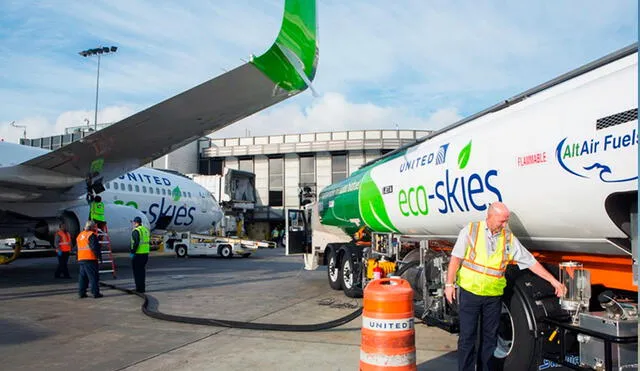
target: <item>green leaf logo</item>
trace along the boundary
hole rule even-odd
[[[398,230],[393,224],[387,212],[382,195],[377,185],[370,176],[370,172],[367,172],[360,184],[358,204],[359,203],[361,217],[366,224],[375,231],[392,232],[398,232]]]
[[[470,141],[460,152],[458,156],[458,163],[459,169],[463,169],[466,167],[470,157],[472,142]]]
[[[180,200],[182,194],[180,189],[177,185],[172,191],[172,195],[173,201],[177,201],[176,202]]]

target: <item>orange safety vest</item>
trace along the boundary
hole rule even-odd
[[[59,250],[63,252],[70,252],[71,250],[71,237],[69,233],[65,231],[60,230],[56,233],[59,237]]]
[[[91,248],[89,243],[89,239],[91,235],[95,235],[95,232],[91,231],[82,231],[78,236],[76,240],[77,244],[77,261],[94,260],[98,260]]]

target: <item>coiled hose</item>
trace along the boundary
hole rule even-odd
[[[139,293],[129,289],[122,288],[112,284],[100,282],[100,285],[140,297],[144,300],[141,309],[144,314],[150,317],[161,320],[175,322],[211,326],[254,330],[273,331],[306,332],[325,330],[345,324],[360,316],[362,312],[362,307],[351,313],[345,316],[332,321],[314,324],[282,324],[260,323],[202,318],[181,316],[163,313],[157,310],[149,308],[149,296],[143,293]]]

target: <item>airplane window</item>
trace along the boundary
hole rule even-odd
[[[156,188],[156,194],[160,194],[161,193],[159,188]]]
[[[110,183],[106,182],[108,183],[105,183],[105,185],[106,189],[110,189]]]
[[[139,193],[140,192],[140,188],[139,185],[135,185],[135,192]]]
[[[183,191],[182,193],[183,197],[187,197],[187,196],[186,192]]]
[[[119,186],[118,188],[118,183],[116,182],[114,182],[114,189],[117,190],[118,190]]]
[[[146,186],[142,186],[142,191],[143,193],[147,193],[147,189]]]
[[[127,186],[129,192],[132,192],[133,188],[131,184],[128,184],[128,188]]]
[[[188,192],[188,197],[191,198],[192,197],[191,192]]]
[[[149,187],[149,193],[152,194],[153,194],[153,188],[151,187]]]
[[[162,195],[166,195],[166,189],[162,189]]]

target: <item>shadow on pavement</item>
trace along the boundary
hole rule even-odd
[[[457,370],[457,355],[455,351],[453,351],[417,365],[417,369],[420,371],[438,371],[447,370],[452,371]]]

